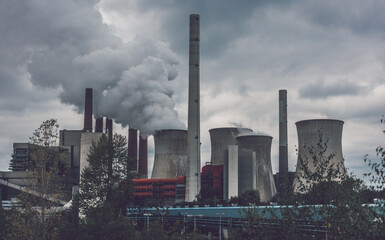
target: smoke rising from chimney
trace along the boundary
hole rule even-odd
[[[81,1],[69,0],[67,1],[53,1],[42,4],[38,1],[25,1],[19,4],[9,4],[7,11],[11,14],[17,15],[19,18],[11,18],[18,22],[12,27],[4,29],[3,34],[15,40],[6,44],[0,44],[0,48],[8,55],[15,57],[8,60],[14,65],[11,71],[25,73],[18,75],[27,76],[36,87],[43,88],[57,88],[61,89],[60,98],[63,103],[74,105],[80,113],[84,110],[84,88],[93,88],[94,108],[94,114],[98,117],[105,116],[124,126],[128,125],[149,134],[158,129],[167,128],[174,128],[185,129],[184,124],[179,121],[174,106],[172,81],[177,75],[176,66],[178,62],[177,58],[166,43],[139,37],[129,42],[125,42],[114,34],[104,23],[100,12],[96,10],[95,5],[98,1]]]

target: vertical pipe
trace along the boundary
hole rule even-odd
[[[200,175],[201,177],[200,168],[200,79],[199,75],[200,47],[200,16],[196,14],[191,14],[190,19],[189,53],[189,88],[188,111],[188,131],[187,146],[188,156],[187,160],[188,164],[188,169],[186,181],[186,201],[191,201],[196,200],[200,191]]]
[[[148,178],[148,145],[147,136],[144,136],[140,135],[139,140],[139,159],[138,172],[140,177],[143,178]]]
[[[287,121],[287,90],[279,90],[279,192],[283,193],[287,192],[288,188],[288,144]]]
[[[102,133],[103,131],[103,117],[99,118],[96,118],[95,128],[95,132],[97,132]]]
[[[92,132],[92,112],[93,108],[92,103],[92,88],[86,88],[85,91],[85,98],[84,117],[84,125],[83,132]]]
[[[106,118],[106,130],[108,137],[108,178],[111,179],[112,177],[112,167],[113,149],[113,145],[112,141],[113,133],[113,128],[112,119]]]
[[[138,144],[138,137],[137,130],[132,128],[129,128],[128,135],[129,133],[128,142],[128,146],[127,173],[131,172],[132,171],[137,171],[137,154],[138,148],[137,150]]]

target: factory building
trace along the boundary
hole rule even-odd
[[[172,205],[176,203],[182,202],[185,200],[186,186],[186,176],[180,176],[176,178],[158,179],[133,179],[135,191],[134,190],[135,202],[138,205],[146,206],[148,205],[152,206],[155,205],[159,206],[168,205]]]
[[[202,199],[209,198],[223,199],[223,165],[218,165],[214,166],[209,163],[205,163],[207,164],[202,168],[201,183],[201,190],[202,188],[201,197]]]
[[[30,144],[28,143],[13,143],[13,150],[12,159],[10,160],[9,169],[11,171],[26,171],[31,170],[31,163],[30,148]]]

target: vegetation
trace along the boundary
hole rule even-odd
[[[31,158],[33,166],[30,172],[30,181],[24,192],[18,196],[24,211],[13,210],[7,214],[7,220],[9,224],[9,228],[7,234],[7,239],[55,239],[58,234],[58,230],[62,217],[62,213],[55,208],[62,203],[63,193],[59,183],[60,178],[66,171],[64,162],[66,157],[66,150],[58,147],[58,125],[56,119],[51,119],[42,123],[35,131],[30,139],[31,147]]]

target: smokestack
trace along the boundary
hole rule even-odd
[[[200,51],[200,16],[196,14],[192,14],[190,17],[190,26],[189,49],[189,88],[188,111],[188,129],[187,146],[188,156],[187,160],[188,170],[186,180],[186,201],[191,201],[196,200],[200,191],[201,178],[200,167],[200,75],[199,71]]]
[[[137,130],[132,128],[129,128],[128,135],[128,160],[127,169],[128,173],[132,171],[137,171],[137,149],[138,141]]]
[[[287,90],[279,90],[279,192],[283,193],[287,192],[289,186],[288,181],[288,143],[287,120]]]
[[[112,177],[112,167],[113,149],[112,142],[113,132],[113,128],[112,119],[106,118],[106,132],[108,136],[108,176],[110,180]]]
[[[84,125],[83,132],[92,132],[92,88],[86,88],[85,91],[85,97],[84,116]]]
[[[145,136],[140,135],[139,140],[139,159],[138,172],[140,177],[143,178],[148,178],[148,147],[147,149],[148,144],[147,137]]]
[[[103,131],[103,117],[99,118],[96,118],[95,131],[95,132],[102,133]]]

